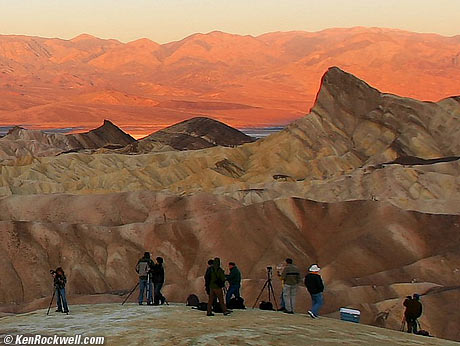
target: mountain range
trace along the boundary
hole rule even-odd
[[[133,269],[145,250],[165,258],[167,280],[164,291],[170,301],[183,302],[191,292],[205,300],[203,277],[208,259],[219,255],[224,263],[235,261],[243,273],[243,295],[249,304],[255,300],[266,279],[266,266],[275,267],[287,257],[292,257],[304,275],[312,263],[319,263],[326,284],[324,316],[335,317],[340,306],[360,309],[362,323],[399,330],[403,313],[402,301],[406,295],[421,293],[424,309],[421,324],[434,335],[460,341],[459,321],[460,233],[460,97],[449,97],[434,103],[383,93],[359,78],[336,67],[330,67],[320,80],[321,85],[310,113],[288,125],[284,130],[265,138],[235,146],[229,143],[193,150],[176,150],[178,134],[186,134],[183,144],[196,137],[198,143],[212,143],[213,134],[235,134],[235,130],[209,119],[197,118],[168,129],[155,136],[127,144],[126,149],[138,143],[141,154],[110,147],[59,154],[16,156],[0,161],[0,312],[20,312],[45,307],[50,297],[49,268],[63,266],[68,276],[68,293],[70,302],[120,302],[139,279]],[[107,122],[97,134],[106,139],[105,127],[119,139],[134,141]],[[302,287],[298,292],[297,312],[305,312],[309,303],[307,292]],[[140,144],[154,142],[156,137],[163,142],[150,150]],[[11,135],[28,135],[23,130],[13,129]],[[276,279],[274,285],[278,296],[282,284]]]
[[[0,36],[0,125],[19,125],[37,128],[95,127],[105,119],[110,119],[136,138],[143,137],[166,126],[194,117],[212,117],[235,127],[271,126],[277,124],[286,124],[306,114],[314,103],[320,79],[330,66],[338,66],[366,80],[383,91],[430,101],[436,101],[460,93],[460,36],[448,37],[389,29],[356,27],[348,29],[330,29],[318,32],[276,32],[253,37],[216,32],[192,35],[182,40],[161,45],[146,39],[125,43],[98,38],[84,34],[69,40],[24,36]]]

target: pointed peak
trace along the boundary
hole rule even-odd
[[[23,130],[27,130],[26,129],[20,126],[16,125],[10,129],[9,130],[7,133],[7,135],[12,135],[17,133]]]
[[[102,126],[100,127],[114,127],[118,128],[118,126],[117,126],[112,122],[109,120],[105,119]]]
[[[331,103],[331,99],[334,99],[334,103],[343,103],[352,105],[357,109],[361,106],[360,102],[364,99],[369,100],[377,100],[382,94],[380,91],[374,88],[362,80],[350,73],[346,72],[338,67],[334,66],[329,68],[327,72],[323,75],[320,88],[317,94],[314,105],[311,110],[320,105],[324,107]]]

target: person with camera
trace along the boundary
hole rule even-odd
[[[286,265],[281,275],[281,279],[284,283],[283,292],[283,296],[285,304],[285,309],[283,312],[291,314],[294,314],[296,299],[297,287],[301,280],[300,275],[299,269],[293,264],[293,260],[287,257],[286,261]]]
[[[69,312],[66,297],[66,293],[65,288],[67,280],[64,271],[60,266],[55,271],[51,270],[50,273],[52,274],[54,281],[55,294],[57,298],[57,308],[56,312],[67,313]]]
[[[420,294],[415,294],[412,297],[408,295],[403,303],[403,306],[406,308],[404,314],[404,318],[407,324],[407,332],[417,334],[418,324],[417,320],[422,314],[422,309],[423,311],[422,305],[420,301]]]
[[[154,301],[153,305],[159,305],[161,301],[162,306],[166,302],[166,298],[162,295],[161,290],[164,284],[165,276],[164,268],[163,265],[164,261],[162,257],[157,257],[156,262],[153,266],[151,270],[151,274],[153,283],[154,291]]]
[[[215,316],[212,312],[213,305],[215,297],[217,298],[224,315],[225,316],[229,315],[232,311],[229,311],[224,303],[223,294],[223,288],[225,284],[226,279],[224,271],[221,267],[220,258],[216,257],[213,261],[213,263],[207,271],[205,276],[206,284],[209,288],[209,298],[207,308],[207,316]]]
[[[136,266],[136,271],[139,276],[139,288],[140,290],[138,299],[139,305],[143,305],[144,291],[147,290],[147,305],[152,305],[153,301],[152,294],[152,287],[151,268],[153,268],[154,264],[150,257],[150,252],[145,252],[143,257],[139,260]]]
[[[236,299],[240,297],[241,277],[241,273],[239,269],[234,262],[229,262],[229,273],[226,277],[226,281],[228,281],[229,285],[226,296],[226,301],[227,305],[228,305],[233,295]]]

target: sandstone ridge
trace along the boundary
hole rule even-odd
[[[165,292],[170,301],[182,302],[189,293],[196,293],[204,300],[203,275],[208,258],[218,255],[224,262],[235,260],[244,274],[243,293],[250,305],[264,283],[266,265],[275,266],[288,256],[293,258],[304,274],[311,263],[319,263],[327,285],[324,314],[334,317],[341,306],[361,309],[363,323],[399,330],[402,314],[402,298],[415,292],[423,294],[424,314],[421,320],[424,327],[437,336],[460,341],[458,322],[460,317],[454,303],[459,301],[460,249],[459,128],[460,104],[455,96],[436,103],[419,101],[381,92],[356,77],[337,68],[331,68],[324,76],[314,107],[308,115],[292,123],[284,130],[267,138],[233,148],[220,146],[188,151],[169,150],[138,155],[95,151],[11,160],[0,163],[0,272],[1,276],[0,305],[3,311],[18,312],[44,307],[50,291],[49,269],[62,264],[69,276],[69,295],[74,302],[90,301],[96,293],[102,301],[116,301],[134,285],[136,278],[133,268],[139,256],[146,250],[165,258],[167,277]],[[299,289],[297,311],[306,311],[308,298],[305,289]],[[275,279],[275,288],[279,293],[280,283]]]

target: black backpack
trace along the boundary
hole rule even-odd
[[[427,336],[429,337],[431,336],[429,332],[425,330],[420,330],[415,334],[423,336]]]
[[[196,307],[200,304],[199,299],[195,294],[190,294],[192,295],[189,295],[186,301],[186,306],[189,306]]]
[[[201,311],[207,311],[207,303],[203,302],[199,302],[197,306],[191,308],[194,309]]]
[[[274,310],[273,308],[273,304],[271,302],[267,302],[263,301],[260,304],[260,309],[263,310]]]
[[[216,298],[213,303],[213,312],[218,313],[223,313],[223,311],[221,307],[220,302],[219,304]]]
[[[235,298],[231,298],[229,302],[227,304],[227,308],[232,309],[246,309],[246,308],[244,304],[244,299],[241,297],[233,297]]]

